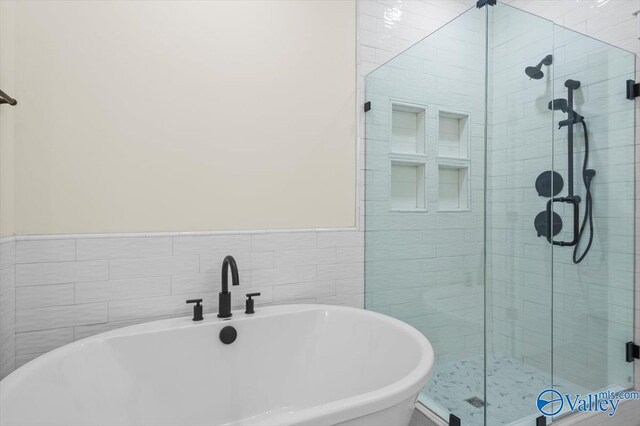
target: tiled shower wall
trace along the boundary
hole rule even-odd
[[[365,76],[378,67],[432,32],[441,27],[469,8],[469,0],[414,0],[410,1],[390,0],[357,0],[357,31],[358,113],[358,135],[359,167],[358,184],[359,210],[358,215],[359,223],[363,228],[365,211],[364,207],[365,187],[365,115],[362,107],[365,101]]]
[[[496,8],[491,10],[489,49],[489,88],[488,111],[490,118],[488,153],[489,170],[487,183],[488,199],[488,220],[487,287],[490,298],[491,315],[487,315],[492,338],[486,349],[490,352],[539,366],[543,371],[551,371],[551,251],[548,242],[537,237],[532,227],[533,221],[541,206],[533,185],[538,174],[551,168],[551,117],[539,112],[537,98],[549,92],[536,80],[530,80],[523,71],[527,65],[536,64],[553,49],[552,39],[553,27],[550,22],[509,8]]]
[[[24,237],[2,245],[2,313],[3,371],[5,375],[12,370],[14,354],[16,368],[41,354],[73,341],[116,328],[157,319],[189,315],[192,307],[184,301],[191,298],[204,298],[205,313],[217,312],[217,295],[220,290],[222,260],[228,253],[236,258],[240,273],[240,286],[231,288],[234,308],[244,307],[245,293],[260,292],[256,305],[287,303],[323,303],[363,307],[363,233],[355,231],[309,230],[305,231],[277,232],[213,233],[209,235],[177,234],[160,234],[112,236],[75,235],[62,238]],[[12,323],[15,302],[15,332]]]
[[[366,167],[367,179],[381,177],[380,191],[386,191],[384,174],[388,173],[389,149],[387,136],[389,121],[389,98],[427,105],[427,213],[390,213],[388,199],[371,200],[367,208],[366,226],[369,232],[369,249],[381,248],[368,264],[368,307],[398,317],[425,331],[435,345],[440,360],[456,359],[466,354],[476,353],[482,347],[481,307],[473,307],[463,301],[482,297],[477,292],[480,236],[473,228],[480,230],[479,216],[481,200],[477,193],[471,195],[471,213],[437,213],[436,118],[438,106],[467,111],[471,110],[472,146],[476,146],[482,118],[477,112],[479,105],[463,100],[465,96],[427,96],[428,90],[437,91],[434,80],[454,71],[454,67],[431,68],[417,56],[393,65],[394,72],[407,78],[393,91],[391,85],[401,80],[390,77],[376,88],[365,89],[365,76],[469,8],[467,0],[427,1],[380,1],[358,0],[358,51],[359,105],[370,99],[375,105],[367,119],[376,119],[377,138],[375,150],[365,151],[365,116],[361,109],[359,115],[359,131],[360,163]],[[467,61],[460,55],[465,49],[462,42],[456,49],[429,50],[425,55],[447,55],[458,64],[466,63],[468,78],[474,79],[471,69],[479,62]],[[364,206],[365,171],[363,167],[359,180],[361,206]],[[483,170],[472,166],[471,173],[477,176]],[[364,208],[360,208],[360,222],[365,224]],[[468,243],[462,252],[458,250],[463,242]],[[433,308],[427,311],[423,308],[426,302]],[[478,150],[471,154],[477,160]],[[374,151],[366,160],[365,153]],[[460,35],[461,41],[469,35]]]
[[[367,214],[366,305],[370,309],[389,314],[413,325],[431,340],[440,362],[449,362],[481,353],[484,345],[483,304],[478,302],[483,300],[483,208],[484,108],[483,37],[484,23],[481,14],[466,14],[457,21],[430,36],[373,72],[366,79],[367,99],[373,106],[367,114]],[[426,139],[425,160],[426,211],[412,212],[393,212],[390,200],[390,149],[391,101],[426,107]],[[447,152],[438,132],[444,126],[439,110],[468,114],[466,121],[470,140],[461,139],[460,145],[469,145],[470,205],[468,210],[447,211],[441,191],[439,165],[454,162],[466,165],[466,160],[447,158]]]

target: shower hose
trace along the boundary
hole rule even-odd
[[[585,202],[585,212],[578,236],[578,240],[575,246],[573,254],[573,262],[576,264],[580,263],[585,257],[589,251],[592,245],[594,232],[593,223],[593,201],[591,191],[591,184],[592,180],[595,175],[595,170],[588,169],[589,144],[587,126],[583,119],[582,121],[583,129],[584,130],[585,152],[582,170],[582,176],[586,191]],[[582,240],[587,223],[589,224],[589,237],[587,245],[583,252],[579,256],[579,245]]]

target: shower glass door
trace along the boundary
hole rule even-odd
[[[633,366],[625,360],[625,343],[633,339],[634,193],[635,102],[625,99],[626,79],[634,79],[635,55],[556,25],[550,21],[498,2],[496,6],[474,7],[370,73],[365,79],[366,99],[372,107],[366,114],[365,251],[365,308],[399,318],[421,331],[432,343],[437,357],[431,380],[419,395],[419,402],[443,418],[459,417],[464,425],[533,425],[542,414],[537,407],[538,395],[547,388],[572,395],[597,391],[626,389],[633,386]],[[543,407],[548,423],[569,412],[568,406],[552,403]]]
[[[633,340],[634,262],[634,172],[635,102],[626,99],[626,80],[635,78],[635,55],[629,52],[556,25],[554,35],[555,74],[553,81],[556,99],[569,99],[569,92],[573,91],[572,109],[585,119],[573,127],[573,140],[570,144],[568,126],[558,127],[569,115],[557,108],[553,116],[555,169],[565,178],[565,186],[560,195],[565,197],[569,189],[569,156],[573,159],[573,193],[581,199],[578,218],[581,231],[578,247],[555,247],[553,253],[553,360],[554,386],[572,394],[611,390],[615,391],[633,387],[633,364],[625,362],[625,343]],[[554,239],[570,240],[574,237],[572,208],[556,203],[555,207],[563,222],[562,230]],[[567,152],[573,146],[573,156]]]

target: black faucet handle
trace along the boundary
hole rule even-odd
[[[247,298],[246,303],[246,307],[245,314],[251,314],[255,313],[254,308],[254,301],[253,297],[256,297],[261,295],[262,294],[258,292],[256,293],[250,293],[246,294]]]
[[[204,299],[190,299],[185,302],[188,304],[195,303],[194,309],[193,312],[193,321],[199,321],[203,320],[203,307],[201,304],[203,300]]]

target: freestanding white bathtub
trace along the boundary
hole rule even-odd
[[[70,344],[40,357],[19,369],[0,382],[0,423],[5,426],[22,425],[286,425],[408,425],[418,393],[428,380],[434,360],[432,347],[425,337],[411,326],[389,317],[361,309],[316,305],[258,307],[252,316],[235,310],[231,319],[221,320],[211,313],[198,323],[186,318],[158,321],[115,330]],[[220,341],[219,332],[227,324],[237,329],[237,339],[227,346]]]

